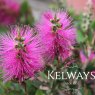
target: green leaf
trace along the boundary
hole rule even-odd
[[[86,39],[86,38],[81,31],[78,30],[77,33],[77,41],[80,43],[85,41]]]
[[[85,95],[83,87],[81,87],[80,91],[82,95]]]
[[[47,80],[48,79],[45,73],[44,72],[40,72],[40,75],[42,78]]]
[[[35,95],[46,95],[42,92],[44,91],[38,90],[37,91]]]
[[[88,33],[89,36],[88,37],[89,42],[91,43],[93,38],[92,32],[90,30]]]
[[[24,1],[21,6],[20,13],[20,23],[23,24],[33,26],[35,19],[34,21],[34,16],[33,16],[31,7],[30,6],[27,1]]]
[[[38,90],[41,84],[42,86],[42,82],[38,80],[33,80],[31,84],[32,86],[36,87],[36,90],[38,87]]]
[[[95,66],[93,62],[91,62],[87,65],[86,70],[87,71],[91,71],[95,70]]]
[[[95,29],[95,19],[91,24],[91,28]]]
[[[29,6],[27,1],[24,1],[21,6],[21,10],[20,11],[22,16],[27,10],[28,10]]]
[[[0,26],[0,33],[6,32],[8,30],[7,27],[4,26]]]

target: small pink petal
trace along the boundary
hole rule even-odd
[[[86,64],[88,61],[88,60],[84,53],[82,52],[84,51],[80,51],[80,58],[81,62]]]

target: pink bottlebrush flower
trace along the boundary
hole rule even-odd
[[[70,56],[71,54],[71,50],[73,45],[75,44],[76,40],[76,30],[71,24],[71,19],[66,12],[61,12],[63,11],[58,12],[50,11],[46,11],[48,12],[43,13],[41,17],[39,22],[37,23],[36,28],[38,29],[39,33],[40,34],[44,44],[46,48],[46,55],[50,57],[47,58],[51,59],[50,58],[53,60],[56,55],[63,59],[64,60]]]
[[[0,24],[3,25],[7,25],[14,24],[16,22],[17,18],[19,15],[20,8],[20,4],[19,4],[16,2],[12,0],[0,0]]]
[[[18,27],[12,28],[10,32],[5,33],[1,35],[0,36],[0,56],[2,60],[0,61],[2,61],[2,65],[1,66],[3,69],[4,76],[3,77],[5,81],[12,80],[10,79],[15,79],[21,82],[22,81],[23,81],[28,78],[35,76],[35,73],[39,71],[43,66],[43,61],[41,56],[42,52],[42,49],[40,41],[38,38],[38,36],[33,33],[31,28],[27,26],[25,27],[18,28],[20,27]]]

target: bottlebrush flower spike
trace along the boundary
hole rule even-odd
[[[39,33],[41,36],[44,44],[46,48],[46,55],[50,57],[47,57],[50,59],[51,57],[52,61],[56,56],[58,56],[64,60],[70,56],[71,54],[71,50],[73,45],[75,44],[76,40],[76,29],[71,25],[72,23],[71,24],[71,19],[66,12],[58,11],[60,12],[48,11],[44,13],[43,13],[39,21],[36,25],[37,30],[38,28]]]
[[[10,32],[5,33],[1,35],[0,36],[0,56],[2,60],[1,59],[2,63],[1,66],[3,69],[4,76],[3,77],[5,81],[12,80],[10,79],[15,79],[20,82],[21,82],[28,78],[35,76],[35,73],[42,69],[43,65],[43,61],[41,56],[42,52],[42,46],[41,48],[40,44],[41,46],[40,41],[38,38],[38,36],[33,33],[31,28],[27,26],[19,28],[18,27],[12,28]]]

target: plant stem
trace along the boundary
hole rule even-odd
[[[24,90],[25,94],[23,95],[28,95],[26,82],[22,82],[22,86]]]

